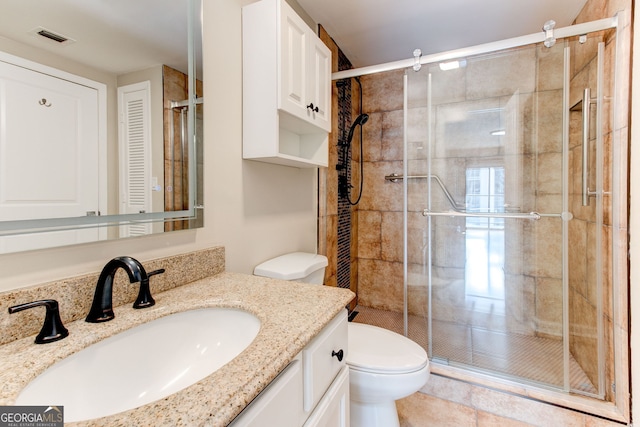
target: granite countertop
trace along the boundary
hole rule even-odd
[[[243,309],[256,315],[261,320],[261,329],[252,344],[236,358],[209,376],[179,392],[141,407],[107,417],[64,425],[127,426],[169,425],[174,426],[225,426],[267,385],[355,296],[350,290],[278,280],[241,274],[225,272],[154,295],[157,304],[149,309],[135,310],[129,304],[114,308],[116,318],[107,323],[93,324],[79,320],[65,325],[71,334],[63,340],[44,345],[33,344],[33,336],[17,340],[0,347],[0,405],[12,405],[20,391],[31,381],[54,363],[96,342],[135,326],[169,314],[192,309],[210,307],[222,307]]]

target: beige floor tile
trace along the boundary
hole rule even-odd
[[[421,393],[414,393],[414,394],[396,402],[397,404],[400,423],[400,427],[444,427],[448,426],[463,427],[476,427],[476,415],[474,409],[466,406],[449,401],[443,400]]]

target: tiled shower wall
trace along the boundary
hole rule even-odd
[[[394,285],[402,282],[402,207],[401,186],[384,180],[385,175],[402,172],[402,71],[395,71],[376,76],[361,77],[364,87],[364,111],[372,117],[364,127],[364,195],[354,217],[352,242],[357,241],[357,258],[352,243],[351,278],[351,289],[358,292],[359,302],[364,305],[395,311],[402,311],[402,287]],[[473,395],[466,399],[461,397],[470,385],[453,379],[440,378],[437,388],[425,387],[424,392],[439,397],[428,400],[428,412],[418,407],[411,410],[435,414],[442,424],[456,419],[447,417],[462,413],[469,414],[468,424],[462,423],[457,425],[483,425]],[[330,162],[326,187],[319,197],[327,203],[325,222],[327,226],[321,236],[326,236],[326,246],[330,261],[326,284],[335,284],[335,273],[336,260],[331,258],[331,247],[336,248],[337,212],[337,178],[335,167],[337,135],[332,135]],[[584,22],[612,16],[618,11],[625,10],[630,21],[631,4],[630,0],[589,0],[576,22]],[[619,82],[624,89],[616,94],[623,123],[616,123],[612,132],[618,133],[625,156],[628,142],[626,119],[628,115],[628,60],[624,60],[626,81]],[[616,317],[605,307],[606,329],[623,343],[627,332],[626,288],[615,302],[624,309]],[[518,418],[518,425],[545,425],[543,421],[553,414],[555,408],[537,401],[535,413]],[[628,418],[628,388],[618,388],[618,400],[621,411],[617,419]],[[578,295],[585,304],[573,306],[574,316],[579,316],[583,309],[589,311],[592,304],[584,293]],[[411,426],[416,427],[429,425],[429,417],[419,417],[419,422],[413,417]],[[583,415],[588,425],[610,425],[605,421]],[[624,236],[627,223],[615,230],[608,224],[608,232]],[[413,300],[417,306],[425,306],[418,295],[409,295],[410,311]],[[625,44],[620,55],[629,59],[630,47]],[[625,356],[616,364],[624,370],[628,369]],[[524,406],[528,399],[510,395],[509,400],[521,401]],[[326,33],[325,42],[329,41],[337,53],[337,47]],[[544,311],[536,314],[539,320],[545,320]],[[334,111],[337,111],[337,95],[334,91]],[[623,30],[628,33],[631,25],[627,21]],[[334,129],[338,129],[337,115],[334,115]],[[557,324],[557,319],[553,318],[547,325]],[[448,391],[442,393],[434,391],[443,387]],[[590,256],[586,253],[584,263],[589,263]],[[625,260],[614,260],[614,264],[623,264]],[[580,58],[572,58],[574,66]],[[543,307],[545,302],[541,299],[538,306]],[[611,367],[614,361],[610,359],[606,361]],[[579,289],[575,287],[570,291],[577,293]],[[589,227],[587,219],[583,227]],[[591,412],[583,406],[582,411]],[[620,198],[626,198],[626,191]],[[620,247],[622,254],[626,248]],[[331,206],[336,206],[334,213]]]
[[[358,274],[357,237],[358,205],[353,206],[344,198],[338,196],[338,176],[346,173],[349,183],[358,178],[359,164],[359,138],[354,139],[349,157],[351,161],[347,170],[341,171],[336,170],[340,154],[338,147],[339,141],[346,136],[354,116],[359,110],[359,86],[349,79],[344,87],[338,88],[336,84],[332,84],[332,131],[329,136],[329,165],[327,169],[320,169],[319,174],[320,191],[319,202],[319,252],[326,255],[329,261],[325,276],[325,285],[348,288],[357,293]],[[332,72],[351,68],[350,62],[324,29],[320,25],[319,36],[332,52]],[[354,308],[356,304],[355,299],[350,308]]]

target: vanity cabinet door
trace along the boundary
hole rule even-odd
[[[305,412],[313,411],[340,371],[346,364],[348,337],[347,311],[345,310],[333,319],[312,341],[303,351],[304,393],[304,408]]]
[[[304,425],[304,427],[349,427],[350,423],[349,400],[349,370],[348,366],[344,366],[312,414]]]
[[[300,356],[298,356],[230,423],[228,427],[263,427],[267,426],[290,427],[299,427],[304,417],[302,410],[302,373]]]

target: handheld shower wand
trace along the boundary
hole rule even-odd
[[[354,121],[349,131],[348,137],[345,145],[349,145],[351,142],[353,138],[353,134],[355,129],[358,125],[362,126],[363,125],[367,122],[369,118],[369,114],[360,114]]]
[[[369,114],[360,114],[353,122],[350,128],[347,139],[342,141],[340,145],[342,149],[341,156],[341,162],[336,167],[337,170],[344,170],[348,167],[347,163],[349,160],[348,153],[353,137],[355,128],[359,125],[362,126],[369,120]],[[346,173],[339,176],[338,191],[339,196],[349,198],[349,187],[347,175]],[[362,140],[360,143],[361,151],[362,153]],[[362,166],[363,159],[361,159],[361,168]]]

